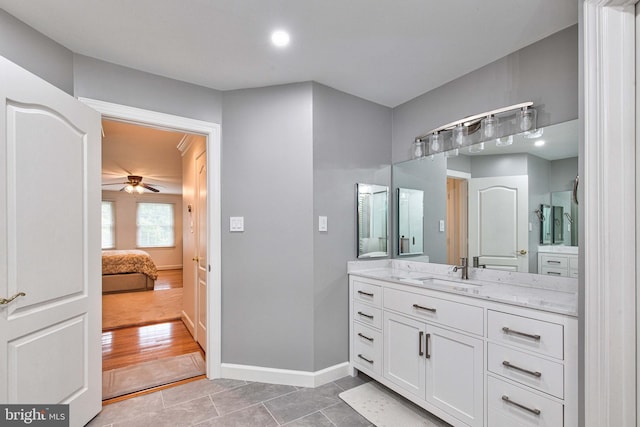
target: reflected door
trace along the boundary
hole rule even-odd
[[[0,301],[0,402],[31,404],[70,404],[70,426],[83,426],[101,410],[101,291],[100,238],[100,114],[0,56],[0,73],[3,82],[0,89],[0,225],[0,298],[17,297],[11,301]]]
[[[469,257],[480,256],[480,264],[485,264],[487,268],[524,272],[528,272],[528,217],[527,213],[528,201],[528,176],[519,176],[474,178],[469,181]]]

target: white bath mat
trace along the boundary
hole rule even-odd
[[[366,419],[378,427],[437,427],[450,426],[448,424],[395,394],[376,382],[372,381],[341,393],[339,397]]]

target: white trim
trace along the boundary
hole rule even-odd
[[[300,387],[309,387],[314,388],[349,375],[349,362],[345,362],[314,372],[279,369],[245,365],[223,363],[221,372],[223,377],[233,379],[266,383],[288,385]]]
[[[472,177],[471,173],[463,172],[464,171],[451,170],[447,169],[446,174],[447,177],[461,178],[462,179],[470,180]]]
[[[221,133],[219,124],[208,122],[127,106],[79,97],[80,101],[100,112],[103,117],[118,121],[148,125],[158,128],[177,130],[204,135],[207,139],[208,207],[208,251],[211,270],[208,275],[207,316],[207,329],[208,333],[206,353],[207,377],[212,379],[221,377],[221,200]]]
[[[636,426],[636,237],[635,138],[635,25],[634,0],[584,0],[584,117],[585,129],[584,152],[584,176],[580,176],[584,194],[582,211],[584,220],[584,338],[584,414],[585,426]]]

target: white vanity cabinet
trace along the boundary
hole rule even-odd
[[[538,252],[538,273],[552,276],[569,277],[578,278],[578,255],[576,254],[557,253],[549,252]]]
[[[577,427],[577,319],[570,316],[522,307],[390,281],[350,275],[350,360],[352,368],[358,369],[454,426],[491,427],[532,426]]]

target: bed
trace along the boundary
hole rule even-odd
[[[155,282],[157,278],[157,269],[155,264],[147,252],[140,250],[104,250],[102,253],[102,293],[123,292],[153,290]]]

